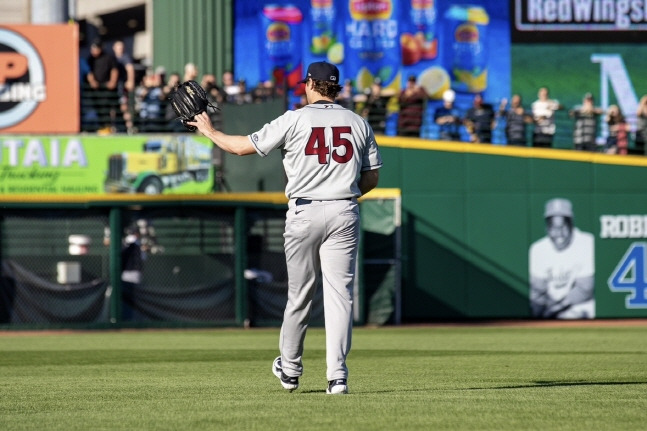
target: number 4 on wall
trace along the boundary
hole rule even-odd
[[[628,292],[632,294],[627,296],[625,300],[626,308],[630,309],[637,308],[647,308],[647,299],[646,295],[647,285],[647,274],[646,270],[647,266],[646,257],[647,243],[633,243],[618,264],[608,280],[608,286],[612,292]]]

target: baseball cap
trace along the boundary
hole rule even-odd
[[[454,102],[455,98],[455,93],[453,90],[449,89],[444,91],[442,96],[444,101],[447,102]]]
[[[305,83],[309,78],[316,80],[332,82],[337,84],[339,81],[339,69],[334,65],[323,61],[311,63],[308,67],[306,77],[300,82]]]
[[[572,218],[573,216],[572,205],[570,201],[566,199],[560,198],[556,198],[548,201],[545,206],[544,218],[556,216],[562,216]]]

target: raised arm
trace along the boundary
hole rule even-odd
[[[191,122],[187,122],[187,124],[197,127],[200,132],[223,150],[229,153],[242,156],[257,153],[248,136],[238,135],[228,135],[215,129],[212,124],[210,119],[206,112],[202,112],[201,114],[195,116],[195,121]]]

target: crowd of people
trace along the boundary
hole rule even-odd
[[[555,116],[558,111],[564,111],[572,123],[572,135],[573,149],[580,151],[601,152],[613,154],[628,154],[631,134],[629,125],[618,105],[610,105],[606,111],[595,105],[593,95],[586,92],[581,103],[567,110],[561,103],[550,97],[548,87],[541,87],[538,92],[536,100],[531,103],[529,108],[524,108],[520,94],[514,94],[509,101],[505,98],[501,100],[498,109],[484,100],[482,94],[473,94],[470,107],[461,109],[456,104],[456,92],[451,89],[444,90],[441,101],[432,107],[433,139],[449,141],[463,141],[475,143],[492,143],[495,129],[501,124],[506,145],[550,148],[554,146],[558,127]],[[422,136],[421,130],[424,123],[424,108],[421,103],[430,102],[423,88],[416,84],[415,77],[411,76],[397,99],[399,105],[396,135],[401,136]],[[636,131],[633,135],[635,153],[644,153],[647,134],[647,94],[640,101],[637,112]],[[361,112],[371,123],[374,112],[385,113],[386,99],[392,98],[392,94],[382,93],[379,103],[370,102],[379,92],[374,85],[365,101]],[[608,135],[602,141],[599,128],[604,122]],[[379,129],[383,129],[384,117],[380,123],[373,125]]]
[[[190,80],[198,81],[206,91],[211,102],[219,106],[234,104],[261,103],[276,97],[282,97],[282,89],[275,87],[273,81],[260,82],[255,88],[248,90],[245,79],[235,79],[233,72],[229,70],[224,71],[219,82],[213,73],[205,73],[201,75],[195,63],[187,63],[182,73],[176,72],[167,73],[164,67],[147,68],[138,74],[133,59],[125,52],[123,42],[117,41],[110,46],[96,39],[91,45],[88,57],[81,59],[80,71],[81,79],[81,130],[86,131],[95,131],[101,133],[174,132],[186,132],[187,130],[177,119],[168,99],[169,95],[179,83]],[[210,112],[214,125],[222,127],[222,110],[214,110]]]
[[[378,77],[365,92],[356,93],[351,80],[345,80],[337,102],[363,116],[378,134],[389,133],[389,118],[393,116],[395,135],[421,137],[426,121],[434,128],[433,139],[479,143],[492,143],[495,130],[500,124],[505,145],[549,148],[554,146],[557,130],[556,113],[563,110],[572,122],[572,141],[574,150],[623,154],[628,154],[630,146],[638,153],[644,153],[647,137],[647,95],[643,96],[638,107],[635,133],[631,132],[629,125],[618,105],[610,105],[606,111],[595,105],[593,95],[586,92],[580,104],[567,110],[561,103],[551,97],[547,87],[540,88],[536,99],[526,109],[519,94],[500,101],[498,108],[484,100],[482,94],[473,94],[470,107],[457,107],[456,93],[449,88],[443,93],[441,101],[433,101],[431,118],[424,117],[431,99],[423,87],[418,84],[415,76],[409,76],[404,87],[399,93],[383,86]],[[133,60],[125,51],[123,42],[117,41],[108,47],[98,40],[92,43],[89,56],[81,62],[82,94],[82,130],[113,133],[158,132],[186,132],[168,102],[168,96],[179,83],[189,80],[199,81],[215,105],[260,103],[276,97],[284,97],[283,89],[276,87],[272,81],[260,82],[254,89],[248,90],[245,79],[236,79],[232,70],[223,73],[219,82],[213,73],[201,74],[194,63],[186,63],[182,75],[178,72],[167,73],[163,67],[148,68],[142,73],[136,73]],[[222,111],[215,110],[210,113],[213,124],[222,130]],[[607,132],[605,141],[601,141],[599,128],[603,123]],[[298,109],[304,102],[299,100],[290,107]]]

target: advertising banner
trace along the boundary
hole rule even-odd
[[[74,24],[61,24],[57,25],[32,25],[0,26],[0,133],[78,133],[80,105],[79,98],[80,88],[79,77],[78,27]]]
[[[55,137],[35,136],[5,136],[0,139],[0,194],[91,194],[114,193],[181,194],[186,193],[209,193],[212,189],[211,143],[207,139],[181,135],[175,136],[170,135],[158,136],[148,136],[92,137],[68,136]]]
[[[513,29],[512,34],[513,42],[536,43],[572,43],[576,42],[587,43],[593,42],[604,43],[637,42],[644,41],[644,33],[647,29],[647,3],[643,0],[583,0],[514,0]]]
[[[432,100],[440,100],[445,89],[452,88],[457,92],[457,103],[471,104],[474,93],[482,93],[487,102],[494,103],[508,96],[510,79],[510,34],[508,1],[486,0],[463,1],[439,0],[249,0],[236,7],[235,44],[235,72],[238,78],[244,78],[251,87],[270,78],[279,84],[283,76],[297,70],[302,72],[307,64],[314,61],[327,61],[339,67],[342,81],[350,78],[357,93],[365,92],[377,77],[384,88],[398,91],[405,86],[406,79],[413,74]],[[294,79],[288,79],[288,84],[294,83]]]

